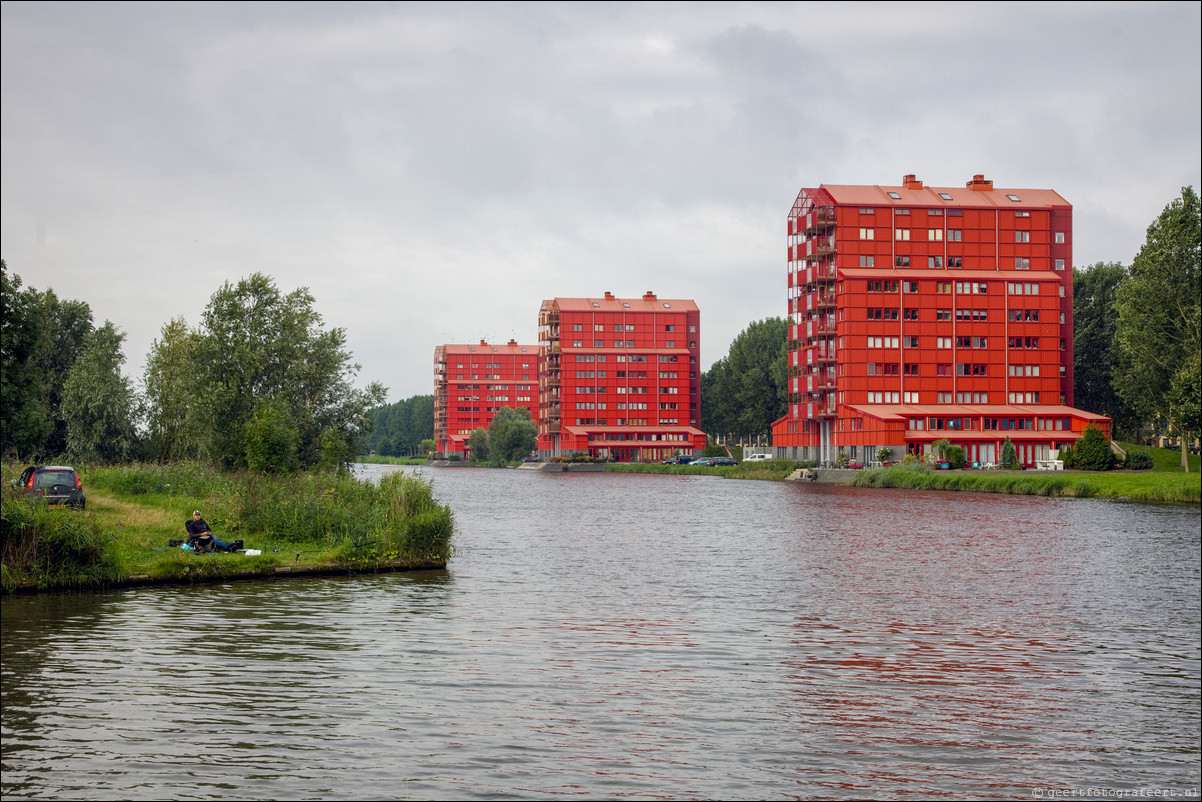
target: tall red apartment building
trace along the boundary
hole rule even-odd
[[[449,344],[437,346],[435,350],[434,434],[436,455],[444,458],[469,456],[468,442],[471,432],[478,428],[487,428],[499,407],[525,408],[530,411],[532,420],[537,420],[538,406],[538,346],[522,345],[511,339],[507,344],[494,345],[482,340],[477,345]]]
[[[980,174],[961,187],[929,187],[910,174],[897,186],[824,185],[801,190],[788,217],[789,404],[787,414],[773,425],[773,443],[781,457],[833,462],[843,450],[852,462],[870,463],[882,446],[895,455],[928,453],[933,442],[945,438],[963,447],[970,463],[998,464],[1006,437],[1016,445],[1021,463],[1031,465],[1077,439],[1090,422],[1109,432],[1109,419],[1073,408],[1072,206],[1053,190],[996,188]]]
[[[681,453],[699,453],[705,448],[705,435],[700,430],[699,310],[692,300],[662,299],[650,292],[637,299],[621,299],[607,292],[601,298],[556,298],[542,302],[539,315],[538,450],[543,458],[581,453],[624,461],[655,461]]]

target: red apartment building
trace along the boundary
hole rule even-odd
[[[1050,452],[1075,441],[1090,422],[1109,434],[1109,419],[1073,408],[1073,337],[1072,206],[1053,190],[999,189],[979,174],[963,187],[930,187],[908,174],[899,186],[824,185],[801,190],[788,217],[789,404],[787,414],[773,425],[773,442],[780,457],[834,462],[842,449],[852,462],[870,463],[880,447],[890,447],[895,455],[928,453],[933,442],[945,438],[964,448],[967,461],[984,465],[1000,462],[1002,444],[1008,436],[1026,466],[1051,457]]]
[[[699,309],[692,300],[662,299],[650,292],[638,299],[620,299],[607,292],[600,298],[558,298],[543,301],[539,315],[538,450],[543,458],[580,453],[623,461],[655,461],[681,453],[699,453],[704,449],[706,437],[700,429]]]
[[[538,420],[538,347],[533,345],[521,345],[512,340],[503,345],[492,345],[483,340],[477,345],[450,344],[437,346],[435,350],[434,434],[436,455],[446,458],[451,456],[468,457],[468,438],[475,429],[488,427],[497,409],[501,407],[524,407],[530,411],[532,420]]]

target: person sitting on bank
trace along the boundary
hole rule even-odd
[[[229,544],[217,538],[211,531],[208,525],[203,519],[199,510],[194,510],[191,520],[185,521],[185,528],[188,534],[188,544],[198,551],[207,551],[211,550],[224,551],[229,549]]]

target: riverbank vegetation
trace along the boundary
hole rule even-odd
[[[1191,473],[1184,473],[1179,466],[1180,457],[1176,450],[1121,444],[1134,462],[1137,454],[1142,456],[1138,463],[1151,465],[1148,469],[1100,472],[1054,471],[934,470],[925,463],[857,471],[852,484],[861,487],[887,487],[1084,498],[1090,497],[1155,502],[1202,503],[1202,477],[1199,473],[1199,455],[1189,455]]]
[[[742,462],[734,466],[701,466],[669,464],[613,463],[605,465],[605,472],[680,475],[714,475],[735,479],[784,480],[799,468],[812,467],[814,463],[785,460],[764,460],[766,461]]]
[[[334,470],[274,474],[227,472],[201,463],[145,464],[79,469],[88,497],[87,511],[51,508],[39,501],[20,496],[9,482],[18,475],[20,464],[3,463],[3,499],[0,534],[3,588],[92,588],[118,584],[139,577],[149,581],[194,581],[207,578],[275,574],[278,568],[311,569],[323,567],[350,571],[444,567],[452,551],[453,517],[450,508],[435,500],[430,485],[419,476],[396,473],[371,484]],[[201,555],[168,546],[168,541],[185,538],[183,522],[198,508],[220,539],[243,540],[247,548],[263,551],[257,556],[221,553]]]

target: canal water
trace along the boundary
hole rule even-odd
[[[457,553],[446,571],[3,599],[2,786],[4,799],[383,799],[710,798],[737,799],[1029,799],[1070,790],[1198,795],[1200,710],[1199,515],[1196,507],[852,488],[691,477],[446,468],[423,471],[456,514]],[[396,469],[361,466],[367,477]]]

